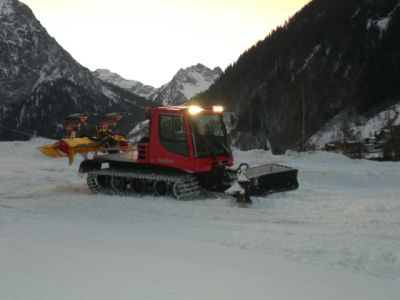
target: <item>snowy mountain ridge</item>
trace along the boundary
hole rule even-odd
[[[155,102],[161,103],[165,106],[171,105],[182,104],[194,96],[208,89],[223,73],[221,68],[217,67],[212,70],[209,68],[199,63],[185,69],[180,69],[176,74],[171,81],[165,84],[153,92],[149,99]]]
[[[90,85],[93,89],[97,89],[101,86],[101,82],[94,79],[89,70],[85,68],[75,61],[72,56],[59,45],[55,39],[49,36],[46,30],[34,16],[31,10],[27,6],[20,2],[15,0],[2,0],[1,5],[2,5],[0,22],[1,26],[0,34],[1,42],[0,47],[1,53],[7,55],[7,59],[5,58],[0,59],[0,64],[2,76],[0,78],[0,84],[4,87],[0,91],[0,96],[9,103],[21,102],[29,93],[33,93],[42,83],[53,82],[63,78],[67,79],[77,84],[86,85]]]
[[[171,81],[156,89],[149,85],[145,85],[139,81],[126,79],[119,75],[108,70],[100,69],[93,72],[93,74],[96,78],[124,89],[132,93],[146,98],[158,104],[166,106],[171,105],[182,104],[194,96],[206,90],[221,76],[222,72],[221,68],[218,67],[211,69],[200,63],[184,69],[182,68],[175,74]]]
[[[142,97],[149,98],[152,93],[154,92],[155,88],[149,85],[145,85],[138,81],[132,80],[128,80],[124,78],[118,74],[106,69],[98,69],[91,73],[97,78],[105,82],[115,85],[132,93],[138,95]]]

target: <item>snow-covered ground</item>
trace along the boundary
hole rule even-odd
[[[90,194],[83,179],[77,173],[78,161],[70,168],[66,160],[52,160],[42,156],[35,148],[49,141],[39,139],[29,142],[0,142],[0,300],[44,299],[285,299],[400,299],[400,164],[353,160],[334,154],[320,152],[274,156],[262,151],[237,152],[237,161],[260,163],[273,161],[298,168],[300,188],[294,191],[253,199],[254,203],[246,208],[238,207],[232,199],[217,195],[196,201],[179,201],[163,197],[113,197]]]

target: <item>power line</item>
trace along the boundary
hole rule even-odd
[[[1,124],[0,123],[0,128],[1,128],[11,131],[21,134],[31,137],[38,137],[36,136],[31,134],[18,130],[7,127]]]

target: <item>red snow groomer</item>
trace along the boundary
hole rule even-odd
[[[149,121],[148,133],[137,144],[132,150],[117,153],[95,154],[92,159],[87,159],[82,162],[79,169],[79,173],[87,173],[87,182],[90,189],[96,193],[124,195],[132,195],[148,193],[158,195],[173,195],[176,199],[191,198],[199,194],[202,189],[223,192],[236,183],[239,189],[233,189],[233,193],[241,194],[246,193],[252,196],[260,196],[273,192],[290,190],[298,188],[297,175],[297,170],[284,166],[269,164],[253,167],[244,164],[240,167],[240,179],[237,175],[237,170],[231,168],[233,164],[233,158],[226,129],[223,120],[223,108],[219,106],[204,108],[196,106],[178,106],[176,107],[162,107],[146,109],[146,116]],[[241,185],[241,179],[245,178],[246,183]]]

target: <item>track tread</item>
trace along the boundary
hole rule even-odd
[[[130,190],[122,191],[117,191],[110,187],[101,185],[98,180],[98,176],[115,176],[125,178],[129,180],[138,179],[145,180],[152,183],[162,180],[168,183],[169,185],[174,186],[178,193],[172,193],[177,199],[182,200],[193,198],[201,193],[202,188],[198,179],[194,175],[186,174],[181,174],[173,172],[157,172],[144,170],[140,171],[132,170],[124,170],[102,169],[88,172],[87,179],[87,183],[89,188],[93,193],[110,195],[131,196],[136,196],[140,194]],[[153,195],[157,195],[153,190]]]

